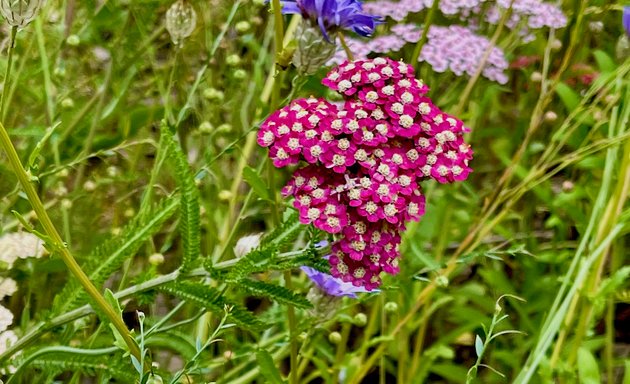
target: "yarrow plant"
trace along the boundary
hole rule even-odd
[[[428,63],[435,72],[441,73],[449,70],[458,76],[466,75],[473,76],[482,60],[486,51],[491,46],[488,39],[475,33],[468,28],[456,25],[445,27],[433,25],[429,29],[426,43],[422,48],[419,60]],[[366,42],[348,38],[348,45],[358,58],[365,58],[371,53],[384,53],[401,50],[407,43],[415,43],[419,41],[422,33],[421,29],[411,24],[398,24],[391,27],[391,35],[380,36]],[[509,64],[502,50],[497,47],[492,47],[489,57],[485,63],[482,75],[488,79],[503,84],[507,83],[508,78],[505,72],[508,68]],[[336,64],[343,62],[345,52],[339,51],[329,62]]]
[[[344,96],[345,101],[341,107],[319,98],[298,99],[272,114],[261,126],[258,136],[258,144],[270,148],[269,155],[276,167],[306,163],[294,172],[292,179],[283,190],[283,195],[292,197],[302,223],[310,224],[336,237],[329,260],[333,276],[370,291],[381,285],[380,273],[398,274],[399,247],[406,222],[419,220],[424,213],[425,200],[420,184],[423,180],[434,179],[443,184],[466,179],[471,170],[469,163],[473,153],[462,137],[466,129],[461,121],[441,111],[426,95],[428,88],[422,81],[415,79],[412,66],[385,57],[344,63],[331,71],[321,83]]]

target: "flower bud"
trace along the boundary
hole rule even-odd
[[[337,344],[341,342],[342,338],[341,334],[338,332],[331,332],[328,337],[329,341],[333,344]]]
[[[366,325],[367,323],[367,317],[365,313],[357,313],[354,317],[354,324],[360,327],[362,327]]]
[[[237,66],[241,63],[241,59],[239,55],[233,54],[231,55],[229,55],[226,59],[226,64],[229,66],[233,66],[231,67]]]
[[[548,122],[552,122],[556,121],[558,117],[556,113],[553,111],[547,111],[544,115],[544,121]]]
[[[562,190],[565,192],[569,192],[573,190],[574,188],[574,183],[569,180],[566,180],[562,182]]]
[[[106,169],[107,176],[112,177],[112,178],[117,176],[120,174],[120,170],[115,166],[111,166]]]
[[[198,129],[201,134],[209,134],[214,130],[214,126],[209,122],[208,121],[204,121],[199,125]]]
[[[69,46],[75,47],[79,45],[80,44],[80,40],[79,36],[73,34],[67,37],[66,42]]]
[[[449,281],[448,277],[441,275],[437,277],[435,281],[436,281],[436,285],[443,288],[448,286],[449,285]]]
[[[531,74],[530,79],[533,82],[537,83],[542,81],[543,77],[541,73],[537,71],[536,71]]]
[[[74,103],[73,99],[69,98],[64,98],[61,102],[61,107],[64,109],[70,109],[74,108]]]
[[[195,28],[197,16],[193,7],[186,0],[178,0],[170,7],[166,14],[166,28],[170,35],[172,40],[176,45],[180,45],[183,41],[185,39],[191,35]]]
[[[232,198],[232,194],[231,191],[227,190],[221,190],[218,195],[219,200],[224,201],[228,201]]]
[[[203,91],[203,97],[211,101],[222,101],[224,98],[224,93],[221,91],[214,88],[208,88]]]
[[[249,22],[247,21],[241,21],[237,23],[236,22],[235,28],[238,32],[243,33],[248,32],[251,26]]]
[[[163,380],[160,376],[153,373],[151,373],[147,381],[145,382],[148,384],[163,384]]]
[[[160,265],[165,262],[164,261],[165,259],[163,254],[159,253],[155,253],[151,255],[150,255],[148,260],[150,264],[156,266]]]
[[[35,18],[44,2],[44,0],[0,0],[0,12],[7,21],[10,26],[23,28]]]
[[[562,47],[562,42],[558,39],[553,39],[551,42],[550,46],[551,50],[556,51],[560,50]]]
[[[334,54],[336,50],[336,45],[328,42],[322,37],[321,31],[310,26],[308,23],[302,22],[298,27],[296,33],[297,47],[293,55],[293,63],[299,72],[306,75],[313,74],[325,64]]]
[[[219,133],[228,133],[232,131],[232,125],[228,123],[225,123],[218,126],[217,131]]]
[[[390,302],[392,301],[385,303],[384,308],[385,312],[390,313],[394,313],[398,311],[398,306],[396,302]]]
[[[589,22],[588,25],[590,31],[596,33],[602,32],[604,27],[603,22],[601,21],[591,21],[593,22]]]
[[[95,182],[91,180],[87,180],[83,185],[83,189],[87,191],[87,192],[91,192],[95,190],[97,186]]]
[[[233,73],[233,77],[238,80],[242,80],[246,78],[247,77],[247,73],[245,70],[241,69],[236,69]]]
[[[68,209],[72,208],[73,204],[71,200],[67,199],[62,199],[61,201],[61,205],[62,209]]]

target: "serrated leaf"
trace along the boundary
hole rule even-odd
[[[184,299],[203,308],[206,308],[222,316],[225,314],[224,308],[226,304],[232,307],[230,314],[231,319],[240,326],[247,329],[258,331],[265,329],[267,325],[261,321],[252,313],[245,308],[235,303],[232,303],[222,296],[221,292],[216,289],[200,283],[186,281],[168,284],[160,288],[165,291]]]
[[[484,344],[480,336],[478,335],[476,335],[475,340],[475,350],[477,357],[481,357],[484,351]]]
[[[163,122],[161,126],[161,133],[166,141],[170,150],[170,157],[174,162],[177,177],[176,180],[180,189],[181,197],[179,230],[182,237],[183,251],[181,271],[185,273],[191,269],[195,260],[200,256],[201,250],[201,234],[200,215],[199,192],[195,183],[194,176],[191,170],[188,162],[180,146],[176,143],[168,126]]]
[[[304,297],[284,287],[259,281],[249,279],[245,279],[238,282],[238,285],[256,296],[263,296],[284,304],[289,304],[301,308],[311,308],[312,306],[310,302]]]
[[[591,352],[587,349],[582,347],[578,351],[578,356],[577,360],[578,364],[578,372],[581,384],[600,384],[601,382],[600,374],[598,365],[597,361]]]
[[[264,181],[255,169],[248,166],[243,169],[243,177],[257,195],[262,198],[266,200],[271,200],[271,194],[266,185]]]
[[[256,352],[256,356],[257,362],[259,366],[261,374],[265,377],[267,383],[278,384],[283,384],[284,382],[280,373],[276,365],[273,360],[272,356],[265,350],[260,349]]]
[[[109,376],[115,378],[117,382],[125,382],[129,383],[134,382],[136,376],[128,363],[124,363],[112,356],[90,356],[56,352],[56,353],[36,358],[28,366],[32,368],[45,369],[47,372],[52,373],[72,372],[70,373],[82,372],[90,375],[94,375],[98,372]]]
[[[171,197],[162,201],[145,215],[137,218],[124,227],[121,234],[105,241],[94,249],[87,258],[88,262],[84,269],[88,274],[95,286],[99,287],[130,257],[135,254],[142,245],[152,236],[160,230],[164,222],[172,216],[179,204],[179,198]],[[71,279],[57,296],[53,308],[53,313],[61,313],[73,308],[83,300],[88,298],[76,279]]]

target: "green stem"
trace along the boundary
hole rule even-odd
[[[53,86],[51,78],[49,62],[46,50],[41,18],[37,17],[34,24],[36,33],[39,52],[41,61],[41,65],[44,79],[44,87],[46,99],[47,113],[48,123],[52,125],[55,115],[55,106],[53,98]]]
[[[494,47],[495,47],[504,27],[512,12],[512,7],[514,0],[512,0],[508,9],[504,13],[499,23],[479,64],[476,71],[467,84],[460,97],[460,100],[454,111],[454,115],[459,115],[468,101],[470,95],[475,85],[482,73],[485,66]]]
[[[0,354],[0,363],[1,363],[36,340],[45,332],[95,312],[89,304],[83,306],[41,323],[34,327],[16,342],[7,348],[4,352]],[[155,289],[161,286],[183,278],[209,277],[208,272],[203,268],[197,268],[183,275],[177,270],[166,275],[162,275],[136,285],[129,287],[114,294],[114,297],[118,300],[123,300],[132,297],[137,294]],[[239,259],[231,259],[214,265],[215,269],[220,270],[229,268],[235,265]],[[297,256],[302,254],[304,250],[284,253],[278,256],[278,260],[289,260]]]
[[[291,305],[287,305],[287,311],[289,331],[290,355],[290,373],[289,380],[290,384],[297,384],[297,380],[298,366],[297,361],[298,345],[296,341],[296,332],[297,324],[295,314],[295,308]],[[280,0],[272,0],[273,11],[274,15],[274,31],[275,53],[276,61],[283,50],[284,42],[284,28]],[[281,82],[276,79],[273,84],[270,107],[270,111],[275,110],[278,106],[280,98],[280,92]],[[291,272],[289,271],[284,272],[285,284],[288,289],[292,289]],[[275,202],[273,209],[274,213],[273,217],[278,221],[277,206],[277,201],[273,201]],[[270,162],[269,167],[274,168]],[[275,63],[272,72],[275,71]],[[276,76],[280,75],[277,72]]]
[[[46,233],[50,238],[51,244],[58,253],[72,274],[78,279],[80,283],[93,300],[100,311],[106,315],[123,338],[130,351],[136,358],[140,359],[140,351],[138,347],[122,319],[108,303],[92,283],[76,261],[65,244],[51,220],[27,174],[6,130],[4,126],[0,122],[0,144],[6,153],[10,163],[18,179]]]
[[[298,344],[296,340],[296,334],[297,324],[294,306],[288,304],[287,309],[289,331],[290,353],[290,365],[289,384],[298,384],[298,375],[297,377],[298,369]],[[292,290],[291,270],[284,272],[285,285],[287,289]]]
[[[339,32],[338,34],[340,41],[341,44],[347,56],[349,62],[350,61],[354,61],[354,56],[352,52],[346,42],[345,37],[343,33]]]
[[[12,66],[13,56],[17,31],[17,26],[13,26],[11,32],[10,41],[8,51],[8,59],[6,71],[3,84],[3,88],[2,92],[0,96],[0,122],[3,123],[4,121],[5,104],[6,100],[5,98],[5,94],[9,88],[10,75]]]
[[[439,5],[439,0],[434,0],[432,6],[429,11],[425,20],[423,31],[420,39],[417,43],[415,47],[414,51],[411,57],[410,62],[414,69],[418,70],[418,62],[421,51],[423,46],[427,41],[429,29],[432,23],[433,18],[436,11]]]

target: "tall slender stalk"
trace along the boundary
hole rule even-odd
[[[9,84],[12,65],[13,60],[13,56],[17,31],[17,26],[13,26],[11,30],[10,39],[8,50],[8,57],[7,66],[4,79],[2,92],[0,95],[0,123],[4,123],[5,105],[6,101],[5,94],[9,88]]]
[[[484,54],[474,74],[470,79],[461,95],[458,103],[453,113],[454,115],[458,115],[462,112],[464,107],[468,102],[471,93],[476,83],[480,77],[487,62],[493,49],[497,44],[497,42],[512,12],[512,7],[514,0],[512,0],[509,7],[502,16]]]
[[[439,0],[434,0],[432,6],[429,11],[425,20],[424,25],[423,31],[420,40],[416,44],[414,51],[411,57],[410,62],[414,69],[418,70],[418,62],[421,52],[422,48],[426,42],[428,37],[428,33],[433,20],[434,15],[439,5]]]
[[[31,183],[30,179],[19,157],[4,125],[0,123],[0,144],[7,155],[10,164],[27,196],[30,203],[45,231],[46,235],[50,238],[49,245],[59,254],[69,270],[77,279],[96,304],[99,310],[109,319],[120,334],[127,345],[131,354],[140,361],[141,355],[138,346],[120,316],[116,312],[107,302],[78,264],[52,222],[34,187]]]

